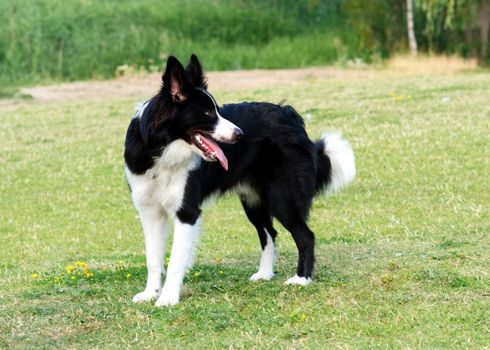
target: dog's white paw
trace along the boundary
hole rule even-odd
[[[142,292],[137,294],[133,297],[132,301],[136,303],[144,302],[152,300],[158,298],[160,294],[160,289],[149,289],[151,290],[146,290]]]
[[[155,304],[155,306],[160,307],[167,306],[173,306],[179,303],[179,293],[171,292],[170,292],[163,290],[160,296],[157,300]]]
[[[293,277],[288,279],[285,283],[285,284],[292,285],[296,285],[305,286],[311,283],[313,279],[304,277],[298,277],[300,276],[296,275]]]
[[[252,275],[249,279],[251,281],[256,282],[254,281],[265,280],[271,280],[274,275],[274,273],[272,272],[267,272],[261,271],[259,270],[258,272]]]

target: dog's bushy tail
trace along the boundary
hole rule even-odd
[[[322,191],[327,195],[336,192],[348,184],[354,179],[356,171],[354,154],[350,145],[346,140],[342,138],[341,134],[337,132],[338,133],[326,134],[320,139],[315,142],[318,158],[318,162],[316,180],[317,193]]]

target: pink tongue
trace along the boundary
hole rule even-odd
[[[226,157],[221,149],[215,142],[201,134],[199,134],[203,140],[211,150],[215,152],[215,154],[214,154],[218,159],[222,166],[227,172],[228,168],[228,161]]]

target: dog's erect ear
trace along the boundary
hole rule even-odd
[[[168,92],[172,97],[173,101],[178,103],[182,102],[186,100],[190,84],[186,73],[182,65],[177,58],[173,56],[169,56],[167,63],[166,69],[162,77],[163,86],[162,89]]]
[[[191,54],[190,60],[186,68],[186,71],[193,87],[204,88],[202,89],[207,89],[207,84],[206,79],[203,73],[201,64],[198,58],[195,54]]]

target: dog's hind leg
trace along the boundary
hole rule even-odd
[[[288,222],[288,220],[281,220],[279,217],[278,219],[288,231],[290,231],[296,244],[298,251],[298,261],[296,275],[286,281],[286,284],[306,285],[312,282],[312,275],[314,268],[315,257],[314,256],[314,235],[307,225],[305,221],[301,220],[294,222]]]
[[[156,206],[139,206],[138,209],[141,222],[143,227],[145,239],[146,260],[148,277],[146,287],[144,291],[134,296],[133,302],[141,302],[155,299],[160,295],[162,274],[164,271],[163,265],[167,238],[169,233],[169,225],[160,207]]]
[[[250,277],[250,281],[257,281],[261,279],[265,280],[269,280],[273,277],[274,273],[273,269],[274,265],[276,252],[275,243],[275,238],[277,235],[277,231],[273,228],[271,216],[265,207],[261,204],[250,206],[246,201],[242,200],[243,207],[248,218],[255,227],[258,233],[262,250],[261,255],[259,268],[257,272]]]
[[[308,207],[306,200],[301,206],[300,199],[289,194],[283,189],[280,191],[276,189],[274,200],[268,200],[268,202],[271,213],[292,235],[298,250],[298,259],[296,275],[285,282],[289,284],[306,285],[311,283],[315,260],[314,253],[314,243],[315,239],[313,233],[306,224],[306,220]],[[306,196],[301,197],[306,199]]]

